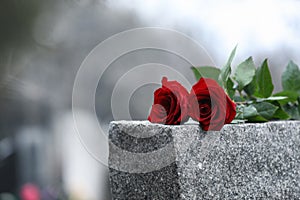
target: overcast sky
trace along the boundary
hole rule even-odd
[[[176,27],[182,27],[189,31],[191,35],[197,39],[197,35],[201,34],[201,38],[210,38],[209,40],[202,41],[204,46],[210,45],[214,47],[214,51],[223,59],[225,55],[224,52],[229,52],[237,43],[239,46],[238,51],[239,55],[250,56],[249,54],[262,50],[266,52],[271,51],[281,46],[292,49],[292,51],[299,52],[300,48],[300,1],[292,0],[287,0],[283,1],[277,0],[251,0],[235,1],[231,0],[219,1],[189,0],[146,0],[142,1],[136,0],[109,0],[108,2],[111,7],[115,8],[132,10],[143,20],[151,26]],[[298,63],[300,62],[299,55],[292,58]],[[213,44],[211,39],[214,38],[215,43]]]

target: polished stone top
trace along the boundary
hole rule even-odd
[[[300,198],[300,121],[276,121],[263,123],[230,124],[224,126],[222,130],[205,132],[196,123],[174,126],[155,124],[145,121],[115,121],[110,124],[109,136],[110,148],[109,162],[112,193],[114,199],[296,199]]]

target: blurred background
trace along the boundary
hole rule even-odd
[[[238,44],[237,53],[233,63],[235,65],[252,55],[257,65],[261,64],[264,58],[268,58],[276,91],[281,89],[281,74],[290,59],[300,65],[300,0],[244,0],[240,1],[228,0],[223,1],[169,0],[54,0],[0,0],[0,199],[96,199],[110,199],[108,172],[107,166],[95,160],[82,145],[76,135],[72,113],[72,90],[76,74],[83,60],[96,45],[113,35],[133,28],[148,27],[158,27],[171,29],[183,33],[197,41],[208,53],[218,67],[222,67],[232,49]],[[154,62],[163,64],[173,67],[192,83],[195,81],[189,64],[172,53],[143,49],[145,50],[131,52],[121,57],[107,68],[99,81],[95,98],[96,103],[95,107],[100,125],[106,130],[110,121],[114,120],[111,109],[111,97],[114,86],[120,77],[137,65]],[[145,120],[152,102],[153,92],[158,85],[144,85],[134,92],[129,105],[131,119]],[[91,119],[92,114],[83,107],[81,113],[87,132],[96,133],[98,129]],[[146,75],[156,77],[161,75],[154,72]],[[82,86],[81,91],[89,90],[88,86]],[[205,57],[200,65],[207,64]],[[129,82],[122,87],[131,87]],[[92,144],[102,146],[101,142]],[[141,79],[146,74],[140,74]]]

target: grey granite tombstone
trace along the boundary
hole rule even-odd
[[[256,124],[245,124],[225,125],[221,131],[204,132],[195,124],[191,124],[176,126],[171,126],[156,124],[144,121],[116,121],[110,123],[109,138],[110,148],[109,161],[111,190],[113,199],[245,199],[300,199],[300,121],[280,121]]]

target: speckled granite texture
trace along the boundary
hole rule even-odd
[[[111,121],[109,134],[110,150],[109,160],[111,188],[113,199],[216,199],[300,199],[300,121],[280,121],[256,124],[225,125],[220,132],[203,132],[196,123],[178,126],[170,126],[154,124],[144,121]]]

